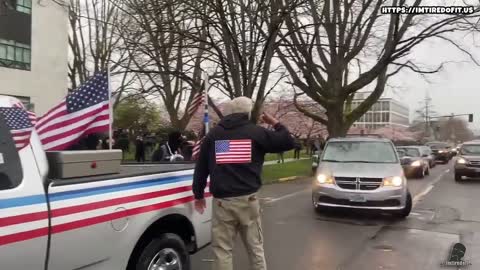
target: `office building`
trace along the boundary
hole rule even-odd
[[[49,0],[0,0],[0,94],[14,96],[18,98],[38,114],[42,114],[62,100],[67,93],[68,27],[68,15],[66,7]]]
[[[409,110],[408,106],[404,105],[399,101],[393,98],[381,97],[372,107],[372,108],[357,121],[353,125],[354,127],[358,127],[375,130],[376,129],[387,126],[400,127],[408,127],[410,123],[409,118]],[[356,107],[366,98],[365,93],[361,93],[355,97],[352,103],[352,108]]]

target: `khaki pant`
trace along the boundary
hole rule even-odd
[[[242,239],[247,251],[252,270],[266,270],[266,263],[264,255],[263,238],[260,215],[260,205],[257,196],[254,194],[252,195],[213,200],[212,241],[212,247],[214,255],[214,270],[233,270],[232,253],[237,233],[240,233]]]

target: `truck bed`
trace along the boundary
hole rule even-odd
[[[52,179],[53,186],[69,185],[90,182],[102,181],[116,179],[121,178],[125,178],[138,176],[155,174],[172,172],[186,170],[193,170],[196,164],[192,162],[184,163],[153,163],[137,164],[133,163],[121,165],[120,173],[114,174],[100,175],[83,177],[62,179]]]

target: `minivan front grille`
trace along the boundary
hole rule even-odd
[[[378,188],[382,185],[383,179],[381,178],[376,178],[356,177],[335,177],[335,181],[337,185],[338,186],[343,189],[356,190],[374,190]]]
[[[469,161],[468,166],[473,167],[480,167],[480,161]]]

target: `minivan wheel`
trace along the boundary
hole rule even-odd
[[[427,167],[425,175],[429,176],[430,174],[430,169],[431,168]]]
[[[462,175],[460,175],[456,173],[455,174],[455,181],[458,182],[462,181]]]
[[[412,209],[412,198],[410,193],[408,190],[407,197],[405,206],[403,209],[395,211],[394,214],[395,217],[402,219],[408,217]]]
[[[165,233],[151,240],[149,244],[146,245],[135,264],[135,270],[156,270],[160,269],[183,270],[190,270],[190,263],[189,254],[184,242],[177,234]]]

